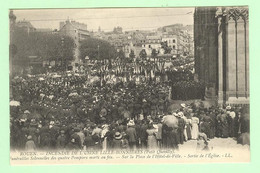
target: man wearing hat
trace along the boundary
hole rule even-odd
[[[76,143],[76,139],[75,138],[71,138],[70,142],[66,145],[66,149],[69,150],[73,150],[80,149],[79,145]]]
[[[144,117],[147,117],[150,113],[150,104],[146,101],[148,100],[144,99],[143,100],[142,108]]]
[[[184,139],[184,135],[185,121],[183,118],[184,116],[183,112],[178,112],[177,116],[178,120],[178,124],[177,135],[178,142],[181,144],[183,144]]]
[[[121,142],[122,136],[120,132],[116,132],[114,136],[112,147],[114,149],[121,149]]]
[[[128,134],[129,140],[129,145],[130,149],[135,149],[136,145],[136,141],[137,137],[135,127],[134,127],[135,125],[134,120],[130,120],[127,125],[128,127],[126,131],[127,136]]]
[[[64,149],[66,146],[67,140],[66,142],[65,130],[61,130],[60,133],[60,134],[57,139],[56,144],[56,148],[60,150]]]

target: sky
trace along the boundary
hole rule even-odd
[[[97,31],[100,25],[102,31],[112,31],[114,27],[119,26],[123,27],[123,31],[132,30],[151,30],[160,27],[177,23],[188,25],[193,24],[193,16],[194,8],[98,8],[93,8],[91,9],[18,9],[13,11],[16,16],[18,21],[24,19],[30,21],[35,28],[42,28],[59,29],[59,22],[69,19],[79,22],[87,24],[88,30],[91,31]]]

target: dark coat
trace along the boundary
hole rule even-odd
[[[111,148],[116,149],[121,149],[122,144],[121,139],[114,139],[113,142],[112,146],[114,146]]]
[[[178,124],[177,135],[178,143],[183,144],[184,138],[184,134],[185,120],[182,118],[178,118]]]
[[[67,143],[66,136],[64,135],[65,136],[60,135],[57,139],[56,144],[56,148],[59,149],[64,149],[65,148]]]
[[[80,148],[78,145],[78,144],[70,142],[66,145],[66,149],[69,150],[81,149]]]
[[[126,135],[127,134],[129,138],[129,142],[133,142],[131,143],[136,142],[137,137],[135,128],[133,127],[128,127],[126,131]]]

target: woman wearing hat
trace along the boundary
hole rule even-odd
[[[154,149],[158,148],[157,143],[156,135],[158,131],[157,130],[157,129],[152,126],[154,125],[150,123],[148,126],[148,129],[146,131],[148,136],[147,141],[147,148],[150,149]]]
[[[199,122],[199,118],[195,116],[194,115],[191,119],[191,127],[192,125],[191,132],[191,137],[194,141],[195,140],[198,138],[199,129],[198,126]]]

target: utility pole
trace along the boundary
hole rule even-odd
[[[61,66],[64,73],[65,71],[65,67],[66,69],[65,65],[64,52],[64,39],[62,36],[61,40],[62,52],[62,57]]]

